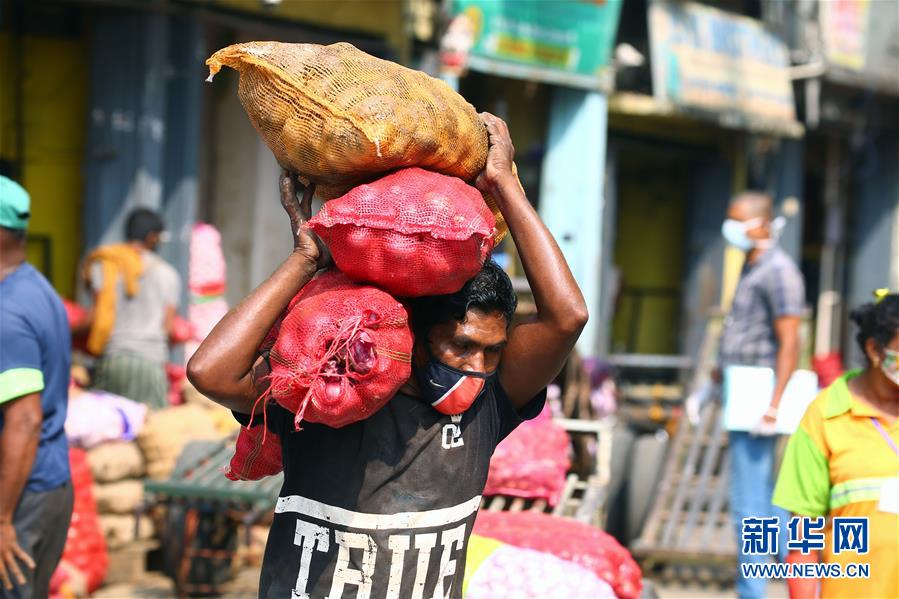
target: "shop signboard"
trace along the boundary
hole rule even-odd
[[[899,3],[892,1],[856,0],[829,0],[818,5],[820,22],[824,43],[824,51],[828,66],[827,78],[867,86],[872,84],[899,93]]]
[[[787,46],[757,20],[695,3],[664,0],[653,0],[649,9],[648,19],[651,49],[653,92],[656,99],[689,111],[709,112],[732,117],[736,121],[795,122],[795,110]]]
[[[467,50],[467,66],[476,70],[489,71],[508,76],[586,88],[601,88],[617,31],[622,0],[453,0],[453,9],[456,20],[464,20],[472,35],[471,46]]]

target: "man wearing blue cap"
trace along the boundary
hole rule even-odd
[[[30,197],[21,186],[0,175],[0,598],[48,597],[50,579],[63,552],[73,507],[73,497],[64,424],[66,417],[71,356],[71,342],[67,318],[62,302],[46,278],[26,261],[25,234],[30,214]]]

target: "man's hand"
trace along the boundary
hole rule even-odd
[[[13,583],[24,585],[26,581],[18,562],[33,570],[36,562],[19,546],[15,529],[11,522],[0,522],[0,581],[5,589],[9,591],[13,590]]]
[[[509,181],[515,182],[513,167],[514,149],[507,125],[503,120],[489,113],[483,112],[479,116],[487,128],[489,143],[488,155],[484,169],[477,178],[475,182],[476,187],[482,192],[494,194],[502,183]]]
[[[315,189],[315,185],[311,183],[303,189],[302,199],[298,199],[297,189],[302,187],[296,176],[285,169],[282,169],[279,182],[281,203],[289,217],[294,241],[294,252],[299,254],[316,264],[319,269],[327,267],[331,261],[330,253],[324,243],[310,230],[304,226],[311,217],[311,204]]]

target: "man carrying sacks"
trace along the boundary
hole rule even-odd
[[[494,196],[517,246],[537,307],[536,316],[511,328],[516,300],[509,277],[491,261],[455,294],[414,298],[407,303],[416,340],[411,358],[412,376],[385,406],[366,418],[337,429],[305,420],[296,431],[295,414],[272,402],[256,402],[269,394],[271,363],[257,351],[294,296],[331,260],[321,241],[304,224],[310,215],[312,185],[297,203],[294,176],[282,174],[281,195],[294,235],[294,250],[274,274],[231,311],[204,341],[188,365],[188,375],[198,390],[234,411],[240,422],[276,434],[283,447],[284,484],[276,508],[262,568],[260,597],[461,597],[466,549],[495,446],[524,420],[535,417],[544,406],[546,385],[557,375],[586,322],[588,308],[557,244],[526,198],[512,171],[513,148],[505,122],[484,112],[490,145],[486,165],[475,185]]]

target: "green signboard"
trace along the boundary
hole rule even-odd
[[[508,67],[503,74],[572,85],[580,87],[600,87],[603,73],[609,61],[617,30],[622,0],[453,0],[454,14],[468,18],[474,33],[474,44],[470,51],[469,65],[478,70],[504,71],[503,66]]]

